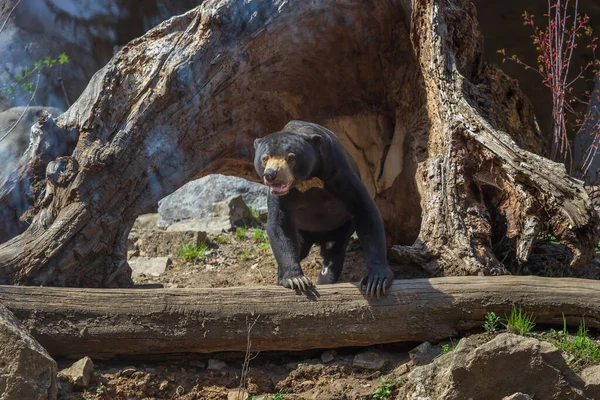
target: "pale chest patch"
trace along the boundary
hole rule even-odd
[[[300,183],[295,186],[296,189],[302,192],[304,192],[312,188],[319,188],[323,189],[324,187],[324,182],[320,179],[316,177],[309,179]]]

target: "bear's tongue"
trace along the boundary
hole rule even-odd
[[[289,185],[285,184],[273,184],[269,186],[272,193],[280,193],[284,192],[288,190]]]

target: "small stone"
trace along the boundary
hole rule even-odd
[[[206,265],[205,268],[206,271],[215,271],[219,268],[217,266],[211,265]]]
[[[329,350],[330,351],[326,351],[321,354],[321,359],[323,363],[328,363],[334,360],[335,358],[335,351]]]
[[[353,362],[353,366],[371,370],[380,370],[385,364],[385,360],[380,354],[370,351],[365,351],[367,352],[360,353],[355,356]]]
[[[69,367],[60,371],[58,374],[58,377],[68,380],[74,386],[78,388],[87,388],[90,382],[91,377],[94,367],[92,360],[87,356],[74,363]]]
[[[248,392],[244,389],[233,389],[228,392],[227,399],[230,400],[246,400],[250,397],[249,396]]]
[[[121,371],[119,375],[122,377],[131,377],[133,373],[135,373],[137,370],[135,368],[131,367],[127,367],[122,370]]]
[[[208,365],[207,369],[212,370],[221,370],[225,368],[226,368],[227,364],[224,361],[216,359],[209,359],[208,361]]]
[[[156,277],[164,273],[169,265],[171,264],[171,257],[135,257],[127,261],[132,269],[132,276],[139,276],[143,275]]]
[[[190,360],[189,365],[192,367],[200,368],[202,369],[206,368],[206,364],[204,361],[196,360]]]
[[[411,360],[414,364],[418,366],[427,364],[431,362],[439,353],[439,351],[435,351],[433,347],[430,342],[424,342],[413,349],[409,351],[409,356]]]
[[[520,392],[517,392],[512,395],[504,397],[502,400],[529,400],[533,399],[528,395]]]
[[[169,384],[169,382],[165,380],[166,381],[162,381],[159,386],[159,390],[161,391],[165,391],[167,388]]]
[[[403,375],[409,372],[410,370],[410,366],[411,362],[407,362],[407,363],[402,364],[395,368],[394,371],[394,375]]]

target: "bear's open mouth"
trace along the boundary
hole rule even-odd
[[[268,184],[269,188],[272,194],[278,195],[282,195],[286,194],[289,190],[291,185],[287,184]]]

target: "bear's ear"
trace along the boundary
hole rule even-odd
[[[254,140],[254,149],[257,149],[260,144],[260,143],[262,140],[262,138],[258,138]]]
[[[322,136],[321,136],[317,134],[313,134],[312,136],[311,134],[309,138],[311,142],[312,143],[317,147],[319,147],[322,142],[323,139]]]

